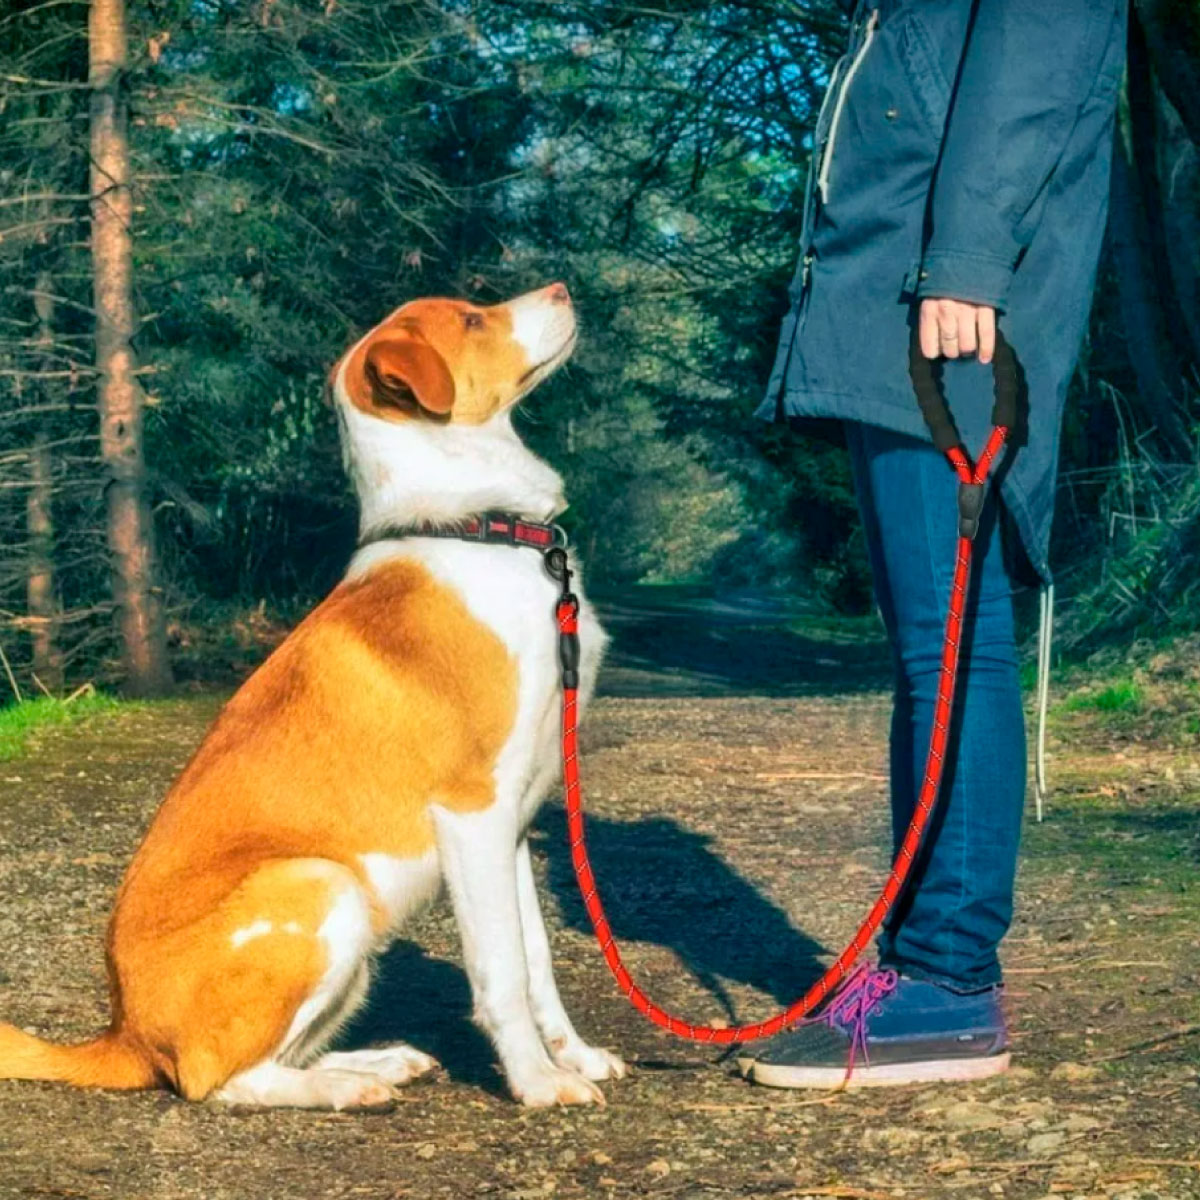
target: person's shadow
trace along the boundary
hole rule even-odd
[[[686,970],[717,1000],[730,1023],[754,1016],[739,1011],[728,984],[747,985],[766,993],[782,1006],[799,997],[820,974],[822,946],[795,928],[787,914],[733,869],[710,847],[710,839],[662,816],[622,822],[592,815],[587,822],[588,848],[617,941],[654,943],[674,950]],[[337,1040],[341,1047],[402,1040],[436,1056],[454,1079],[503,1093],[493,1053],[483,1034],[470,1023],[471,997],[466,975],[458,965],[429,955],[415,942],[399,941],[378,959],[368,1002]],[[535,845],[549,857],[549,891],[568,928],[591,931],[568,856],[563,810],[547,804],[534,831]]]

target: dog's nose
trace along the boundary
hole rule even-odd
[[[548,290],[549,299],[554,303],[559,304],[569,304],[571,300],[570,294],[565,284],[560,281],[551,285]]]

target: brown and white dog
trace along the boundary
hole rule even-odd
[[[425,537],[373,541],[351,561],[346,578],[235,694],[162,804],[121,885],[106,941],[113,1014],[109,1031],[83,1046],[58,1046],[0,1024],[0,1075],[117,1088],[169,1085],[187,1098],[269,1106],[368,1108],[389,1102],[393,1089],[436,1064],[407,1045],[329,1053],[324,1048],[366,995],[371,957],[446,882],[459,925],[477,1020],[493,1040],[513,1094],[528,1105],[603,1102],[595,1082],[624,1075],[621,1059],[580,1039],[558,996],[525,831],[559,772],[559,695],[554,585],[534,550]],[[347,466],[359,496],[364,541],[391,527],[456,521],[492,509],[546,523],[565,507],[560,476],[523,446],[510,423],[513,406],[571,355],[577,327],[568,289],[558,284],[492,307],[429,298],[404,305],[352,347],[333,370],[332,385]],[[593,688],[605,636],[581,596],[581,699]]]

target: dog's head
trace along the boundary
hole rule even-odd
[[[557,283],[500,304],[484,307],[453,299],[421,299],[403,305],[353,347],[335,367],[331,377],[337,399],[370,416],[389,422],[424,422],[478,426],[511,407],[569,358],[576,341],[576,319],[567,286]]]

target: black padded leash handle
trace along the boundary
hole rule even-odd
[[[918,330],[914,327],[910,341],[909,372],[917,401],[937,449],[944,454],[961,445],[961,439],[942,391],[938,367],[934,360],[926,358],[921,349]],[[993,362],[994,400],[991,424],[1012,430],[1015,426],[1018,415],[1019,370],[1015,351],[998,329]]]
[[[1018,421],[1018,398],[1020,382],[1019,366],[1015,352],[1001,331],[997,328],[995,350],[993,361],[994,401],[991,424],[1014,430]]]

